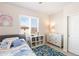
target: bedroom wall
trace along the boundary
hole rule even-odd
[[[64,41],[64,46],[63,50],[66,52],[67,52],[68,46],[67,32],[67,16],[78,15],[79,15],[79,5],[74,3],[74,4],[64,6],[64,7],[63,11],[61,11],[53,15],[51,15],[50,20],[56,22],[55,27],[55,31],[58,33],[60,33],[64,35],[64,39],[63,43]]]
[[[50,21],[51,23],[55,23],[55,26],[54,24],[55,27],[54,26],[55,31],[56,32],[62,34],[63,34],[62,29],[63,31],[63,24],[62,26],[63,22],[63,11],[59,11],[61,12],[58,12],[50,16]]]
[[[49,19],[48,15],[35,11],[23,8],[11,5],[4,3],[0,3],[0,15],[1,13],[6,14],[12,16],[14,20],[13,21],[13,26],[11,27],[6,27],[0,26],[0,35],[13,34],[18,34],[19,32],[19,27],[20,29],[19,24],[19,16],[22,15],[31,16],[35,16],[39,18],[40,19],[39,22],[40,25],[39,26],[40,29],[39,30],[40,34],[44,34],[48,32],[48,30],[46,24],[46,23]]]

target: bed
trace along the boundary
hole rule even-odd
[[[0,46],[0,56],[35,56],[35,54],[29,46],[25,40],[26,40],[25,36],[23,35],[2,35],[4,36],[0,36],[0,40],[2,44]],[[10,42],[8,44],[4,44],[4,42]],[[18,37],[19,39],[14,38],[14,37]],[[3,46],[4,46],[4,47],[3,48]],[[7,46],[7,47],[6,48],[6,46]]]

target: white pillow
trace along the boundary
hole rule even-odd
[[[18,37],[14,37],[10,38],[7,38],[2,41],[1,44],[0,48],[5,48],[9,49],[11,45],[11,43],[15,40],[20,38]]]
[[[25,41],[24,39],[20,39],[20,40]]]

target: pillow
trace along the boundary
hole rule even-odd
[[[8,44],[10,44],[6,41],[4,42],[2,42],[0,48],[8,48]]]
[[[23,42],[27,42],[23,39],[19,39]]]
[[[17,47],[23,44],[25,42],[23,40],[17,39],[13,41],[11,45],[11,49],[13,47]]]
[[[14,38],[8,38],[4,39],[1,43],[0,49],[1,48],[10,48],[11,43],[13,39]]]
[[[10,48],[12,41],[17,40],[15,39],[19,39],[19,37],[10,37],[12,38],[7,38],[2,41],[0,47],[1,48]]]

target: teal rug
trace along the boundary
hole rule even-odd
[[[37,56],[64,56],[66,55],[54,49],[49,47],[50,46],[44,45],[42,46],[40,46],[32,49],[35,53]]]

